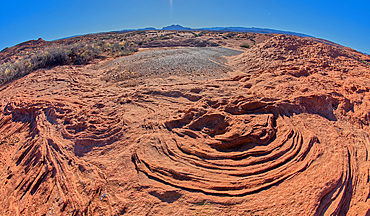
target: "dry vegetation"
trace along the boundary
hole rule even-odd
[[[138,49],[132,44],[126,44],[124,40],[120,41],[106,42],[103,40],[99,42],[77,42],[69,45],[61,44],[48,46],[40,50],[35,51],[23,56],[20,58],[3,63],[0,67],[0,84],[6,83],[16,78],[21,77],[31,72],[41,68],[46,68],[59,65],[73,64],[78,65],[85,64],[94,59],[109,57],[117,57],[134,53]]]
[[[204,31],[177,31],[150,30],[146,31],[116,32],[93,34],[80,36],[54,41],[45,41],[41,39],[25,42],[10,48],[3,49],[0,53],[0,85],[7,83],[41,68],[47,68],[62,65],[70,64],[77,65],[86,64],[95,59],[103,59],[128,55],[135,53],[139,48],[192,46],[196,47],[219,46],[224,46],[228,47],[236,45],[244,48],[248,48],[271,37],[271,35],[253,34],[230,32]]]

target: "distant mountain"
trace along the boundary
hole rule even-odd
[[[191,30],[198,31],[206,31],[204,30],[211,31],[215,31],[234,32],[258,33],[271,34],[279,34],[294,35],[304,37],[313,37],[308,35],[304,34],[287,31],[276,30],[272,29],[262,28],[257,28],[251,27],[253,28],[239,27],[221,27],[201,28],[195,29],[187,27],[183,27],[183,26],[176,24],[175,24],[168,26],[164,27],[161,29],[151,28],[137,29],[133,29],[129,30],[129,29],[122,30],[116,32],[123,32],[141,30],[167,30],[188,31],[193,31]]]
[[[202,30],[215,31],[219,31],[223,29],[225,29],[225,27],[213,27],[209,28],[202,28]]]
[[[180,31],[187,30],[192,30],[191,28],[183,27],[180,25],[170,25],[172,26],[163,27],[162,30],[176,30]]]
[[[279,34],[294,35],[304,37],[312,37],[312,36],[304,34],[294,32],[277,30],[264,28],[257,28],[251,27],[253,28],[239,27],[219,27],[201,28],[195,29],[187,27],[183,27],[183,26],[176,24],[175,24],[168,26],[164,27],[161,29],[157,29],[153,27],[150,27],[138,29],[125,29],[117,31],[111,31],[113,32],[122,33],[131,31],[154,30],[165,30],[186,31],[213,31],[234,32],[240,32],[253,33],[274,34]],[[80,35],[76,35],[74,36],[66,37],[61,39],[66,39],[78,36],[82,36]]]
[[[148,28],[138,29],[139,30],[156,30],[156,28],[152,27],[146,27]]]
[[[210,28],[202,28],[198,30],[220,31],[230,32],[228,31],[235,32],[257,33],[272,34],[279,34],[294,35],[304,37],[313,37],[305,34],[304,34],[287,31],[276,30],[272,29],[262,28],[257,28],[251,27],[253,28],[239,27],[214,27]]]

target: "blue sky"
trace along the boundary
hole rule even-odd
[[[231,26],[268,28],[302,33],[332,41],[370,54],[370,0],[351,1],[313,0],[309,1],[303,0],[194,0],[68,0],[61,1],[49,0],[36,0],[32,1],[20,0],[0,1],[0,50],[28,40],[42,38],[47,41],[75,35],[99,32],[150,27],[160,28],[173,24],[178,24],[188,27],[227,27]]]

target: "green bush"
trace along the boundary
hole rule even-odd
[[[246,43],[242,44],[241,43],[240,47],[245,48],[250,48],[250,45]]]

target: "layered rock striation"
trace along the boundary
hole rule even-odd
[[[182,48],[173,52],[185,58],[200,56],[193,65],[187,65],[186,61],[180,61],[178,68],[173,68],[167,63],[179,57],[168,55],[169,51],[146,50],[135,55],[82,66],[60,66],[36,71],[1,87],[0,92],[0,215],[43,215],[47,214],[70,215],[194,215],[199,214],[244,215],[368,215],[370,210],[369,153],[369,111],[370,67],[364,55],[353,50],[320,42],[311,38],[277,35],[240,53],[218,48]],[[149,73],[143,65],[150,65],[141,57],[159,53],[164,56],[155,59],[161,68]],[[212,71],[206,71],[199,63],[202,59],[212,66]],[[194,78],[180,68],[188,67],[197,72]],[[218,49],[229,54],[226,56],[216,54]]]

